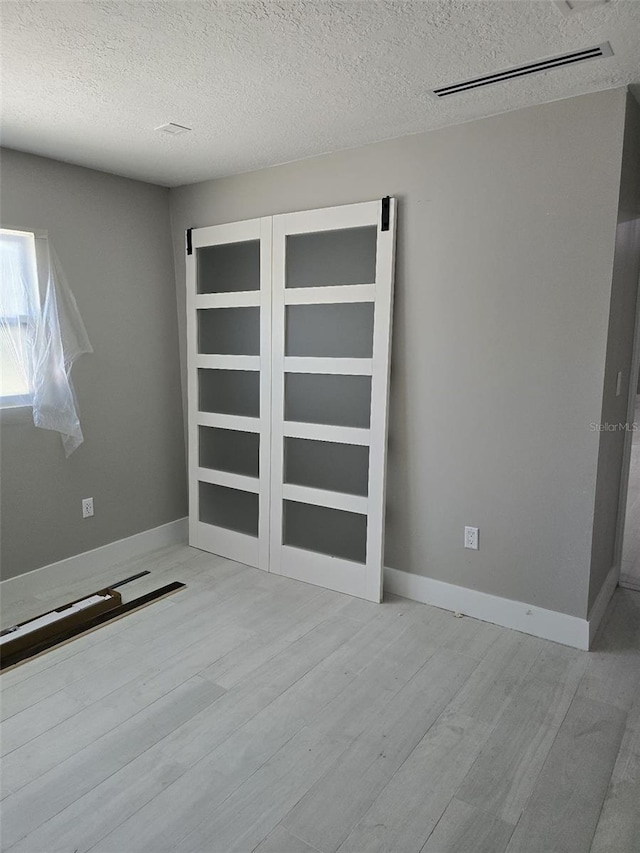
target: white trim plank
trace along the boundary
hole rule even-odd
[[[106,579],[96,580],[96,588],[116,582],[121,574],[119,564],[131,561],[149,552],[169,546],[186,544],[187,540],[187,517],[165,524],[72,556],[2,581],[0,585],[2,608],[2,627],[8,627],[16,622],[30,617],[30,613],[16,610],[24,600],[31,598],[39,602],[33,616],[42,611],[42,602],[53,596],[52,607],[66,602],[59,598],[60,592],[67,590],[69,599],[90,590],[86,585],[86,580],[106,571],[110,573]],[[11,614],[20,613],[20,619]],[[6,674],[2,678],[6,684]]]

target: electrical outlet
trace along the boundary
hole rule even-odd
[[[93,497],[82,499],[82,512],[83,518],[93,517],[94,513]]]
[[[473,527],[465,526],[464,539],[464,547],[468,549],[477,550],[479,549],[479,528]]]

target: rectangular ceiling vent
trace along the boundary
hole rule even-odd
[[[440,98],[517,78],[534,74],[556,68],[574,64],[597,58],[613,56],[611,45],[607,42],[593,47],[560,55],[515,67],[497,73],[486,75],[451,85],[434,89],[433,94]]]
[[[170,123],[156,127],[155,130],[173,135],[177,135],[183,133],[191,131],[191,128],[177,124],[177,123],[170,122]]]
[[[570,15],[576,12],[583,11],[598,6],[602,6],[607,4],[610,0],[555,0],[555,5],[566,15]]]

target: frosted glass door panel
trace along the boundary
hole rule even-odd
[[[383,558],[389,364],[395,242],[395,199],[388,199],[273,216],[272,236],[272,331],[270,548],[270,571],[373,601],[381,601]]]
[[[285,355],[300,357],[326,357],[371,358],[373,351],[374,303],[339,303],[333,304],[292,305],[286,306]]]
[[[367,516],[326,507],[284,500],[283,544],[360,563],[366,563]]]
[[[200,521],[212,525],[256,537],[258,533],[258,526],[259,504],[257,494],[207,483],[199,482],[199,493]]]
[[[188,393],[189,527],[189,544],[245,565],[269,570],[269,532],[271,423],[272,217],[191,229],[186,236]]]
[[[228,308],[198,309],[198,329],[199,353],[208,354],[260,355],[260,307],[233,307]]]
[[[251,477],[259,477],[259,461],[260,437],[259,433],[254,433],[210,427],[199,426],[199,463],[201,467],[228,472]]]
[[[289,421],[362,428],[368,428],[370,423],[371,393],[371,377],[366,376],[309,374],[288,373],[285,377],[285,392],[284,421]]]
[[[366,496],[368,491],[369,461],[369,447],[338,443],[286,437],[284,449],[284,482],[319,489],[362,496]]]
[[[286,239],[286,274],[285,287],[292,288],[344,285],[369,284],[375,282],[376,272],[377,227],[373,226],[359,227],[288,235]]]
[[[197,293],[204,294],[230,292],[255,291],[260,290],[260,240],[251,240],[203,247],[197,250]]]
[[[199,393],[199,411],[250,417],[260,417],[260,372],[254,371],[205,369],[198,369]]]

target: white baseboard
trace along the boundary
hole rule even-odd
[[[591,643],[601,622],[610,601],[620,580],[620,570],[619,566],[613,566],[609,572],[604,582],[596,599],[589,612],[588,618],[589,630],[589,642]]]
[[[590,640],[590,624],[588,620],[481,592],[414,574],[390,568],[384,568],[384,586],[389,592],[446,610],[457,612],[504,627],[587,651]]]
[[[534,606],[391,568],[384,569],[384,586],[387,591],[416,601],[475,618],[580,649],[588,649],[619,581],[619,568],[614,566],[609,573],[589,613],[588,620]],[[0,585],[4,605],[40,594],[45,590],[61,586],[69,586],[82,579],[159,548],[188,542],[188,518],[183,518],[3,581]]]
[[[146,552],[174,544],[186,543],[188,538],[188,518],[182,518],[111,543],[5,580],[0,583],[3,605],[9,606],[14,602],[40,594],[44,591],[61,586],[70,586],[90,575],[95,574],[142,555]]]
[[[636,575],[632,576],[625,573],[621,572],[619,580],[619,584],[620,586],[633,591],[640,591],[640,581]]]

